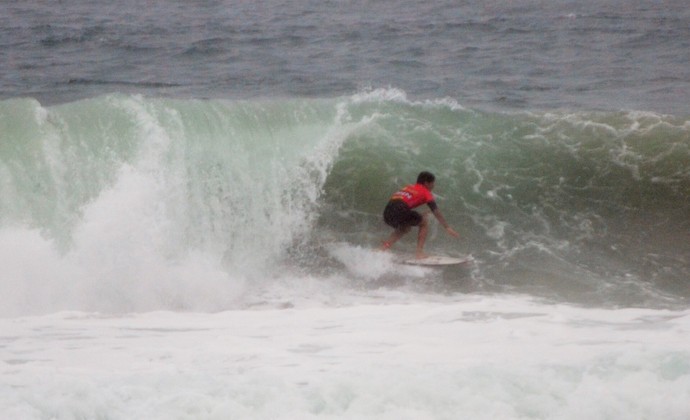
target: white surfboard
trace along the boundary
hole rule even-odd
[[[471,262],[473,259],[471,255],[460,257],[436,256],[429,256],[425,258],[420,259],[412,258],[402,259],[403,264],[426,266],[442,266],[457,265]]]

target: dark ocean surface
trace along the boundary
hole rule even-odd
[[[552,110],[558,108],[596,110],[641,110],[687,116],[690,88],[690,12],[682,0],[641,2],[616,0],[490,1],[170,1],[33,1],[5,3],[0,12],[0,98],[34,97],[44,104],[60,103],[115,92],[178,98],[224,98],[331,97],[350,94],[368,88],[399,88],[415,99],[451,97],[469,108],[518,110]]]

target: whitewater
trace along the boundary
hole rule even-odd
[[[626,0],[478,1],[209,2],[72,1],[59,3],[40,0],[4,4],[0,13],[0,419],[36,420],[51,419],[688,419],[690,412],[690,214],[689,10],[684,1],[632,2]],[[404,265],[399,261],[415,253],[415,235],[408,235],[388,253],[376,251],[390,232],[381,214],[389,196],[424,170],[436,174],[436,203],[462,238],[451,238],[432,220],[426,251],[432,254],[473,257],[472,264],[438,269]]]

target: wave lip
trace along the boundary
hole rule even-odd
[[[229,305],[248,277],[255,280],[269,277],[289,247],[305,239],[318,215],[317,210],[322,188],[340,146],[358,122],[342,120],[337,101],[246,102],[165,100],[126,95],[111,95],[47,108],[32,100],[4,102],[2,111],[20,118],[4,119],[3,132],[12,136],[0,153],[0,172],[7,175],[3,182],[2,229],[19,229],[27,240],[27,254],[32,247],[53,250],[45,269],[23,270],[26,260],[1,284],[7,291],[19,285],[27,293],[54,277],[59,285],[69,280],[87,299],[62,298],[53,309],[69,304],[81,309],[94,307],[106,310],[140,310],[170,307],[220,309],[219,299]],[[14,265],[10,248],[0,257]],[[203,293],[189,293],[194,284],[208,290]],[[227,294],[217,285],[226,282]]]

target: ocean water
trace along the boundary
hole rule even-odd
[[[690,14],[683,2],[581,1],[543,2],[291,2],[25,2],[2,5],[0,23],[0,417],[10,419],[337,419],[686,419],[690,414],[690,189]],[[397,260],[415,252],[412,233],[386,254],[375,250],[389,233],[380,216],[388,196],[423,170],[435,172],[437,204],[462,238],[454,240],[433,222],[427,244],[429,254],[473,255],[473,264],[438,269],[400,265]]]

